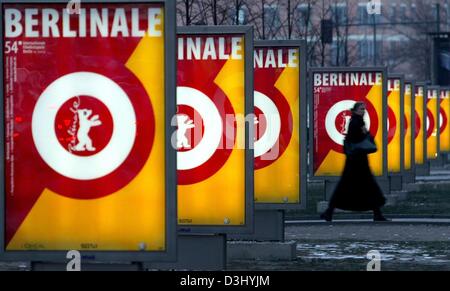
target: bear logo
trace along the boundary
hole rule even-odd
[[[92,127],[98,126],[103,123],[99,120],[99,115],[95,115],[89,118],[92,114],[92,110],[86,109],[77,109],[77,113],[79,121],[79,127],[77,133],[77,137],[78,143],[71,150],[78,151],[94,151],[97,149],[93,145],[90,137],[89,136],[89,132]]]
[[[178,126],[177,133],[177,148],[186,148],[190,149],[191,147],[188,140],[186,136],[186,132],[187,130],[195,127],[194,123],[193,125],[193,120],[190,120],[188,116],[184,115],[177,115],[177,122]]]

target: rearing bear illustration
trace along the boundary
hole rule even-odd
[[[77,132],[77,136],[78,144],[73,147],[72,150],[77,151],[94,151],[97,149],[93,145],[90,137],[89,136],[89,132],[92,127],[98,126],[103,123],[99,120],[99,115],[95,115],[89,118],[92,114],[92,110],[86,109],[80,109],[76,111],[78,116],[79,122],[79,127]]]
[[[177,121],[178,125],[177,134],[177,148],[186,148],[190,149],[192,147],[191,146],[186,135],[187,130],[195,127],[194,123],[193,125],[193,120],[190,120],[188,116],[184,115],[177,115]]]

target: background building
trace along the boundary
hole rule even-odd
[[[450,0],[430,1],[423,0],[395,1],[381,0],[381,15],[369,15],[367,9],[367,1],[361,0],[178,0],[177,7],[178,25],[253,25],[255,30],[255,39],[308,39],[308,61],[310,66],[361,66],[384,65],[393,73],[404,73],[407,78],[419,80],[429,80],[431,76],[431,33],[450,31]],[[328,33],[332,37],[322,39]]]

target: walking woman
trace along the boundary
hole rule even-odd
[[[369,167],[367,153],[354,153],[350,154],[346,153],[346,162],[342,176],[331,198],[328,208],[320,217],[327,221],[332,221],[333,212],[336,208],[344,210],[355,211],[368,211],[372,210],[374,215],[374,221],[388,221],[382,214],[380,208],[385,205],[386,200]],[[355,144],[364,140],[369,133],[365,125],[363,118],[366,108],[365,103],[361,102],[357,102],[352,109],[352,116],[349,125],[346,137],[345,144]]]

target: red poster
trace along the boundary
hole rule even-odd
[[[138,241],[155,250],[164,249],[164,133],[157,129],[163,125],[164,113],[164,40],[163,9],[162,5],[134,4],[83,4],[79,14],[69,14],[64,4],[4,4],[4,64],[6,143],[6,244],[8,249],[83,249],[85,245],[98,250],[138,250]],[[149,186],[139,182],[143,179],[153,187],[154,196],[149,198]],[[144,207],[146,212],[154,212],[149,216],[138,218],[133,213],[144,213]],[[152,227],[152,231],[135,227],[143,222],[145,227]],[[158,151],[161,157],[150,160]],[[154,62],[144,55],[153,54]],[[146,85],[149,75],[152,83]]]
[[[254,89],[255,133],[254,160],[255,202],[260,203],[298,203],[300,199],[300,140],[299,136],[300,132],[300,72],[300,66],[299,62],[300,56],[299,49],[294,47],[256,47],[255,52]]]
[[[314,96],[313,101],[313,167],[315,176],[339,176],[342,172],[345,160],[345,155],[343,151],[343,144],[351,115],[350,110],[356,102],[361,101],[366,102],[367,112],[364,118],[367,127],[374,137],[379,149],[377,153],[370,156],[372,169],[376,175],[383,175],[383,152],[382,148],[383,134],[382,126],[383,94],[383,77],[382,72],[350,72],[315,72],[313,75],[313,92]]]
[[[245,139],[245,129],[240,121],[245,117],[245,49],[244,34],[234,34],[184,35],[178,34],[177,101],[178,109],[176,117],[177,131],[178,207],[178,224],[203,225],[245,225],[245,147],[242,143]]]

